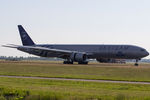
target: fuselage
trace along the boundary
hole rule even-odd
[[[37,45],[35,46],[42,47],[53,49],[56,49],[67,50],[79,52],[85,52],[87,54],[91,54],[87,57],[90,59],[91,58],[107,58],[124,59],[140,59],[149,55],[149,54],[144,48],[132,45],[70,45],[62,44],[60,45],[53,44],[49,45]],[[60,57],[58,56],[59,54],[50,53],[46,54],[46,55],[39,52],[30,52],[30,53],[38,56],[47,57]]]

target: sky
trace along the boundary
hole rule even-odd
[[[150,52],[150,8],[149,3],[150,5],[150,0],[0,0],[0,45],[7,44],[13,44],[22,45],[18,31],[17,25],[23,25],[23,26],[36,44],[127,44],[136,45],[142,47],[146,49]],[[8,48],[0,47],[0,56],[32,56],[14,49]]]

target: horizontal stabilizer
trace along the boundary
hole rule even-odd
[[[16,45],[1,45],[4,47],[14,48],[18,48],[18,46]]]

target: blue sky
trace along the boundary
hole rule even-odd
[[[150,53],[150,5],[149,7],[150,1],[148,0],[0,0],[0,45],[7,44],[11,43],[21,45],[21,43],[17,27],[18,23],[19,24],[23,25],[26,30],[34,41],[36,43],[45,44],[43,43],[50,44],[128,44],[137,45],[146,48]],[[7,48],[0,47],[0,56],[31,56],[29,55],[16,50]]]

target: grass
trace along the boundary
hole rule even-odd
[[[66,65],[60,64],[63,62],[47,62],[37,61],[33,62],[27,61],[17,62],[13,62],[1,61],[0,64],[0,75],[5,75],[24,76],[32,76],[47,77],[51,77],[70,78],[89,79],[97,79],[112,80],[116,80],[135,81],[146,81],[150,82],[150,64],[140,64],[140,66],[138,67],[136,67],[132,64],[107,64],[91,63],[88,65],[76,65],[78,64],[72,65]]]
[[[31,79],[11,78],[0,78],[0,100],[150,100],[150,94],[149,96],[150,90],[150,85],[126,84],[112,83],[107,83],[89,82],[69,81],[51,80]]]
[[[73,81],[51,80],[34,79],[12,78],[0,77],[0,100],[150,100],[150,85],[133,84],[113,83],[107,83],[89,82]],[[4,75],[25,76],[29,76],[52,77],[73,78],[92,79],[96,79],[115,80],[138,81],[150,81],[150,64],[142,64],[138,67],[136,67],[131,64],[105,64],[91,63],[88,65],[66,65],[60,64],[63,62],[52,62],[34,61],[30,62],[30,61],[13,62],[5,61],[0,61],[0,75]]]

